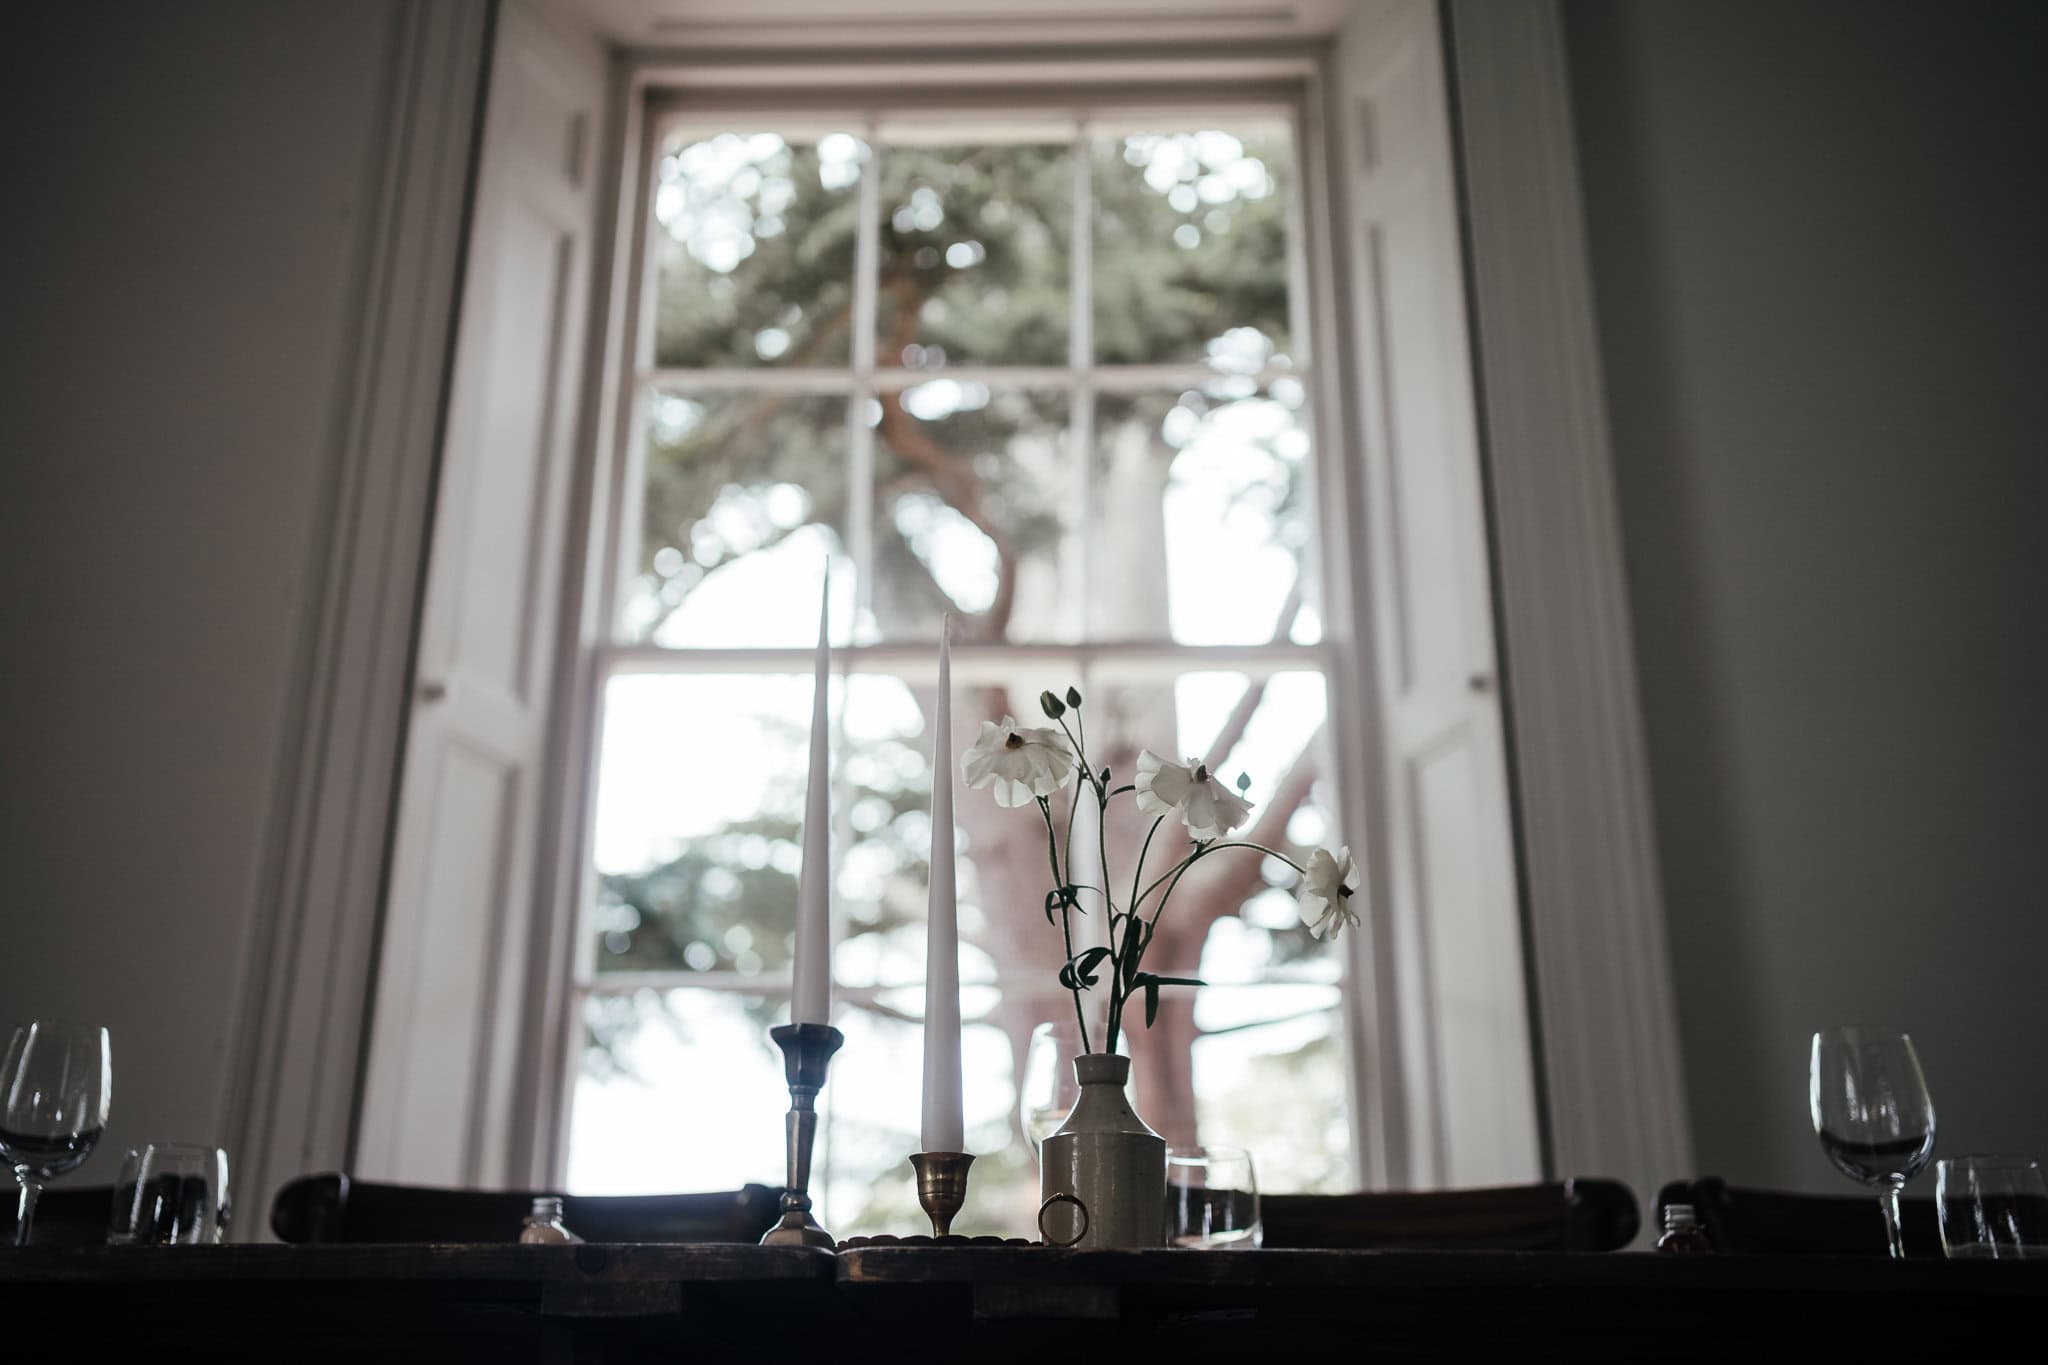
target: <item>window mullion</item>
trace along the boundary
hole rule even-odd
[[[1072,146],[1072,216],[1070,229],[1069,418],[1069,449],[1077,480],[1075,549],[1067,555],[1070,567],[1077,572],[1081,591],[1069,595],[1077,618],[1069,623],[1073,639],[1089,638],[1088,606],[1099,557],[1096,545],[1094,470],[1094,391],[1091,380],[1093,361],[1093,290],[1092,227],[1093,211],[1087,118],[1081,118]]]
[[[853,386],[848,405],[847,550],[855,565],[855,639],[871,615],[873,584],[874,428],[867,419],[875,398],[875,377],[879,259],[880,156],[875,123],[871,120],[862,130],[869,154],[860,179],[852,317]]]

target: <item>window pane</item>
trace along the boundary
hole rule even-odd
[[[630,1194],[735,1189],[750,1181],[780,1187],[784,1176],[783,1122],[789,1103],[782,1057],[765,1030],[786,1020],[785,999],[686,989],[587,998],[581,1064],[575,1083],[569,1138],[568,1186],[579,1194]]]
[[[597,843],[606,896],[599,967],[755,973],[770,981],[786,973],[795,896],[809,677],[621,677],[610,684]],[[1290,870],[1253,852],[1222,850],[1199,863],[1178,885],[1145,961],[1149,970],[1211,981],[1201,991],[1169,991],[1149,1031],[1136,1004],[1127,1021],[1142,1113],[1174,1141],[1238,1142],[1254,1149],[1270,1188],[1338,1188],[1350,1179],[1348,1113],[1336,1027],[1340,953],[1301,926]],[[840,841],[836,1022],[849,1038],[834,1064],[819,1171],[828,1225],[842,1232],[915,1232],[919,1219],[904,1157],[915,1148],[920,1103],[922,983],[928,886],[931,683],[858,674],[833,685],[844,711],[835,808],[851,836]],[[1006,809],[964,784],[956,792],[967,1124],[970,1145],[982,1154],[963,1230],[1028,1233],[1036,1168],[1016,1119],[1016,1075],[1034,1024],[1071,1012],[1055,978],[1066,945],[1042,913],[1050,881],[1043,823],[1034,808]],[[1320,761],[1327,688],[1320,673],[1295,669],[1257,683],[1243,673],[1189,673],[1152,680],[1094,681],[1057,667],[955,680],[954,764],[986,720],[1008,713],[1041,724],[1034,698],[1079,682],[1091,758],[1128,781],[1141,747],[1177,757],[1221,752],[1220,773],[1252,777],[1253,834],[1300,857],[1309,845],[1342,842]],[[758,1058],[723,1038],[783,1020],[781,997],[676,990],[604,1001],[579,1094],[607,1116],[665,1114],[670,1099],[643,1091],[695,1093],[739,1063],[678,1050],[677,1038]],[[592,1132],[580,1106],[573,1134],[631,1169],[672,1169],[679,1125],[648,1118],[635,1133]],[[1114,896],[1125,905],[1149,822],[1122,797],[1106,829]],[[1149,844],[1143,881],[1156,879],[1190,851],[1182,826],[1170,819]],[[1077,945],[1100,941],[1100,901],[1074,929]],[[1284,1124],[1254,1097],[1288,1093]],[[1063,836],[1071,788],[1054,799]],[[772,1121],[787,1102],[779,1093],[762,1101]],[[619,1155],[633,1141],[661,1155]],[[623,1079],[615,1059],[640,1060]],[[594,1170],[576,1150],[571,1171]]]
[[[1067,396],[999,390],[977,383],[938,379],[877,399],[874,613],[882,637],[935,639],[945,610],[983,619],[975,629],[1010,641],[1072,639],[1078,622],[1070,522],[1078,508],[1078,480],[1068,435]]]
[[[882,151],[877,363],[931,369],[947,364],[1064,365],[1069,357],[1069,246],[1072,212],[1072,152],[1067,145],[892,146]]]
[[[1261,388],[1246,376],[1230,376],[1182,393],[1104,394],[1097,399],[1094,447],[1095,553],[1088,602],[1092,639],[1167,637],[1186,644],[1254,644],[1280,638],[1306,643],[1322,638],[1314,580],[1312,477],[1303,385],[1286,375]]]
[[[1289,249],[1286,225],[1293,167],[1292,146],[1283,131],[1151,130],[1096,138],[1092,144],[1095,203],[1094,282],[1095,359],[1098,364],[1207,362],[1232,371],[1292,364],[1288,303]]]
[[[842,552],[847,494],[847,399],[842,396],[754,392],[657,390],[648,397],[641,551],[637,574],[627,587],[624,617],[630,637],[675,646],[789,646],[815,643],[821,566],[827,553]]]
[[[799,675],[618,676],[607,685],[595,832],[595,856],[599,878],[597,970],[727,971],[773,979],[790,970],[813,688],[811,677]]]
[[[847,1008],[834,1017],[847,1042],[834,1059],[830,1082],[821,1100],[826,1112],[822,1221],[839,1236],[930,1234],[930,1223],[918,1206],[908,1154],[920,1150],[923,1030],[919,1022]],[[1021,1235],[1036,1208],[1037,1171],[1028,1149],[1010,1141],[1016,1099],[1010,1060],[1002,1033],[968,1018],[962,1029],[963,1105],[967,1149],[977,1153],[967,1204],[954,1226],[961,1235]]]
[[[1202,1142],[1243,1147],[1252,1153],[1257,1180],[1264,1191],[1341,1192],[1357,1187],[1347,1109],[1337,1098],[1347,1090],[1343,1033],[1335,986],[1267,985],[1252,987],[1209,987],[1198,993],[1194,1014],[1200,1032],[1194,1045],[1193,1071]]]
[[[655,364],[675,367],[844,365],[849,356],[858,179],[867,154],[862,142],[841,131],[801,141],[769,132],[726,132],[708,137],[677,137],[666,146],[657,170],[654,196]]]

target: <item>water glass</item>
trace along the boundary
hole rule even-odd
[[[1937,1163],[1937,1205],[1944,1251],[1950,1259],[2048,1259],[2048,1189],[2040,1164],[2027,1158],[1973,1156],[1943,1159]]]
[[[231,1213],[226,1152],[216,1147],[159,1142],[129,1154],[116,1187],[116,1204],[109,1242],[148,1245],[205,1245],[223,1242]]]
[[[1212,1249],[1255,1248],[1262,1244],[1263,1233],[1256,1180],[1251,1155],[1243,1148],[1220,1146],[1167,1148],[1167,1230],[1169,1243],[1174,1246]]]
[[[143,1149],[130,1147],[124,1152],[113,1189],[107,1241],[109,1245],[128,1245],[136,1242],[135,1215]]]

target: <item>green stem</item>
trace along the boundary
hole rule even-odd
[[[1194,862],[1214,852],[1232,848],[1253,849],[1280,860],[1300,875],[1306,876],[1306,869],[1286,854],[1266,846],[1248,841],[1218,841],[1199,846],[1180,864],[1164,873],[1145,888],[1142,894],[1134,898],[1131,909],[1135,913],[1144,900],[1155,890]]]
[[[1056,890],[1064,891],[1067,885],[1060,872],[1057,836],[1052,820],[1048,798],[1038,797],[1037,801],[1048,832],[1048,852]],[[1071,927],[1071,894],[1061,894],[1061,926],[1068,964],[1073,961],[1074,955]],[[1071,989],[1083,1054],[1090,1052],[1085,1012],[1082,1006],[1081,991],[1078,987]]]
[[[1095,791],[1099,802],[1106,804],[1108,796],[1095,773],[1091,771],[1083,742],[1069,726],[1063,716],[1054,719],[1074,748],[1077,764],[1084,778]],[[1079,724],[1079,717],[1077,712],[1075,723]]]
[[[1150,845],[1159,828],[1167,818],[1166,814],[1156,818],[1141,846],[1133,876],[1131,904],[1134,914],[1142,898],[1139,893],[1143,869]]]
[[[1115,930],[1116,908],[1109,889],[1111,879],[1109,867],[1106,816],[1108,801],[1098,785],[1097,822],[1098,826],[1097,849],[1103,886],[1104,905],[1102,910],[1110,953],[1111,978],[1110,1003],[1106,1025],[1108,1051],[1114,1052],[1119,1011],[1117,998],[1122,977],[1121,964],[1117,955],[1117,938]]]

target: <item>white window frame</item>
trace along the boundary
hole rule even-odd
[[[582,1048],[583,1002],[590,994],[679,987],[778,996],[790,989],[786,980],[712,973],[596,973],[592,918],[598,884],[593,865],[597,760],[606,680],[631,674],[806,673],[813,661],[811,648],[678,648],[620,640],[624,585],[636,572],[644,397],[651,389],[755,389],[867,397],[943,378],[1067,394],[1070,458],[1091,469],[1095,393],[1203,386],[1223,376],[1203,363],[1100,366],[1093,359],[1090,139],[1099,128],[1254,118],[1285,121],[1296,156],[1289,209],[1291,366],[1250,376],[1259,385],[1284,376],[1303,382],[1309,398],[1302,417],[1313,444],[1312,497],[1318,544],[1312,573],[1324,584],[1346,581],[1345,549],[1331,522],[1342,451],[1326,448],[1323,433],[1343,430],[1316,355],[1336,321],[1312,306],[1317,213],[1327,161],[1319,119],[1321,64],[1304,50],[1251,63],[1187,55],[1145,68],[1174,74],[1135,95],[1078,97],[1070,84],[1057,93],[1030,80],[1053,70],[1022,70],[1015,89],[989,94],[920,63],[925,90],[804,95],[796,67],[740,72],[649,64],[626,80],[611,323],[606,330],[599,491],[587,530],[594,590],[584,593],[581,658],[575,668],[566,782],[581,796],[580,816],[557,855],[559,868],[574,869],[571,938],[558,958],[551,1099],[536,1096],[554,1124],[535,1174],[554,1184],[566,1178],[569,1116]],[[653,176],[663,141],[673,127],[829,121],[877,146],[877,125],[936,111],[1071,123],[1076,130],[1068,362],[1061,366],[948,365],[926,370],[878,363],[869,326],[879,234],[879,175],[862,175],[852,361],[835,367],[678,369],[652,365]],[[1366,773],[1347,756],[1366,717],[1358,714],[1361,626],[1324,603],[1320,641],[1209,646],[1146,641],[957,644],[952,666],[963,683],[1043,662],[1071,665],[1087,688],[1095,670],[1234,671],[1255,679],[1295,668],[1324,676],[1332,703],[1324,747],[1340,813],[1366,810]],[[1379,1122],[1388,1042],[1364,1000],[1374,976],[1366,935],[1343,937],[1339,989],[1354,1173],[1361,1184],[1384,1184],[1389,1174]],[[839,673],[916,677],[935,669],[936,640],[836,645]],[[866,563],[870,507],[850,498],[847,553]],[[872,466],[874,432],[850,420],[850,464],[857,483]]]
[[[1473,319],[1487,449],[1522,865],[1553,1174],[1610,1173],[1646,1193],[1692,1167],[1622,566],[1558,0],[1376,0],[1374,7],[1428,5],[1453,56],[1447,85],[1459,124]],[[351,405],[336,427],[335,497],[316,564],[324,587],[303,641],[276,819],[266,838],[261,904],[243,957],[242,1011],[222,1116],[247,1184],[260,1193],[292,1173],[349,1166],[392,808],[418,585],[424,576],[436,437],[430,398],[445,382],[447,321],[460,277],[464,149],[472,140],[489,33],[483,10],[431,5],[403,10],[384,72],[394,97],[385,180],[351,277],[380,307],[341,347]],[[591,699],[600,589],[615,566],[589,559],[569,566],[551,769],[544,826],[558,833],[537,883],[546,906],[576,904],[587,877]],[[700,58],[618,53],[605,139],[612,203],[638,143],[649,89],[724,89],[861,70],[879,84],[914,79],[925,66],[902,55],[866,52],[800,69],[713,53]],[[1062,79],[1198,78],[1308,83],[1304,150],[1326,136],[1328,44],[1068,58]],[[558,1027],[577,922],[559,913],[536,963],[525,1018],[541,1059],[517,1108],[540,1124],[527,1163],[530,1180],[547,1184],[562,1149],[566,1031]],[[594,337],[610,338],[628,306],[638,219],[629,213],[601,232]],[[584,449],[614,449],[624,355],[610,345],[590,351]],[[612,463],[591,458],[579,472],[568,513],[576,526],[616,523],[624,494]],[[1375,1116],[1359,1110],[1366,1186],[1403,1183],[1401,1163],[1372,1157]],[[1312,260],[1328,263],[1334,210],[1325,202],[1306,221]],[[1357,733],[1340,738],[1337,761],[1350,783],[1365,766]],[[1369,973],[1352,972],[1348,1008],[1367,1013]],[[1330,385],[1318,391],[1317,429],[1333,431]]]

